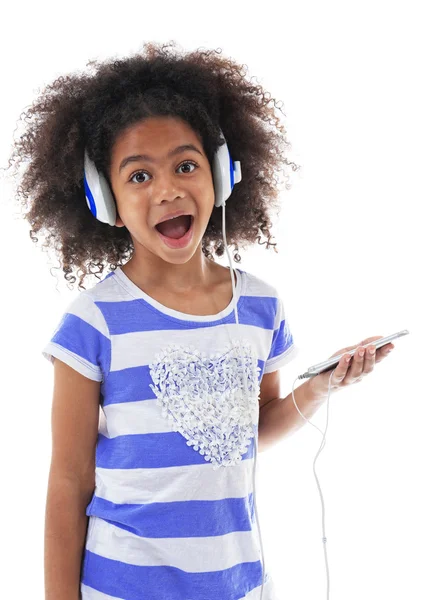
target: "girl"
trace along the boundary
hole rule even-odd
[[[170,45],[145,44],[145,52],[126,59],[90,64],[94,72],[57,78],[25,114],[36,119],[15,146],[15,160],[31,159],[18,191],[23,205],[31,198],[31,205],[26,215],[34,242],[41,231],[60,259],[65,279],[82,290],[69,306],[42,353],[54,364],[54,390],[52,412],[52,452],[45,521],[45,600],[241,600],[258,600],[263,587],[263,573],[256,530],[252,470],[254,457],[249,409],[242,403],[241,376],[232,339],[236,308],[247,356],[247,376],[254,384],[257,412],[268,399],[263,392],[270,376],[294,358],[296,351],[278,290],[257,276],[235,268],[235,295],[229,270],[217,264],[212,254],[223,256],[221,213],[216,206],[212,166],[223,132],[232,155],[242,163],[242,180],[233,188],[226,211],[227,245],[260,243],[262,234],[270,238],[269,208],[275,207],[278,194],[276,172],[298,167],[284,157],[286,138],[266,92],[246,79],[241,66],[214,51],[183,53],[172,50]],[[105,178],[115,200],[116,216],[114,224],[98,220],[85,197],[85,151]],[[276,599],[269,575],[264,581],[265,600]],[[101,280],[87,290],[82,284],[88,274]]]

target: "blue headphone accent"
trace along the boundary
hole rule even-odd
[[[84,180],[85,194],[86,198],[89,208],[95,218],[97,215],[97,213],[95,201],[88,183],[87,180],[86,173],[84,173]]]
[[[103,174],[97,171],[95,165],[85,150],[84,159],[84,184],[86,201],[89,209],[95,218],[104,223],[114,226],[116,221],[116,205],[114,197],[109,185]],[[235,184],[240,182],[242,178],[241,167],[240,161],[232,161],[226,141],[222,131],[219,132],[224,140],[224,144],[217,149],[213,160],[212,171],[215,194],[215,206],[220,207],[229,197]]]

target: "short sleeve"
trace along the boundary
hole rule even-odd
[[[93,380],[103,382],[108,374],[110,367],[111,344],[108,327],[101,311],[90,296],[85,292],[81,292],[69,305],[55,330],[51,339],[44,347],[42,351],[43,356],[53,364],[55,358],[58,358],[86,377]]]
[[[294,341],[288,320],[285,313],[284,303],[277,293],[276,295],[276,313],[273,326],[273,331],[271,347],[264,369],[263,374],[270,373],[289,363],[299,354],[299,350]]]

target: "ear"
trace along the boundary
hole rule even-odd
[[[125,225],[119,216],[117,212],[116,219],[116,221],[115,226],[120,227],[126,226]]]

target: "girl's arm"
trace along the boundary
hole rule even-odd
[[[85,377],[57,358],[54,362],[54,390],[52,408],[52,454],[46,502],[44,552],[45,600],[80,600],[80,584],[83,553],[86,536],[88,519],[85,512],[95,487],[95,452],[98,430],[100,389],[100,383]]]
[[[45,529],[44,562],[45,600],[80,600],[80,577],[84,543],[86,536],[88,518],[85,514],[85,509],[92,494],[83,493],[76,481],[67,480],[51,471],[49,481],[46,508]]]

